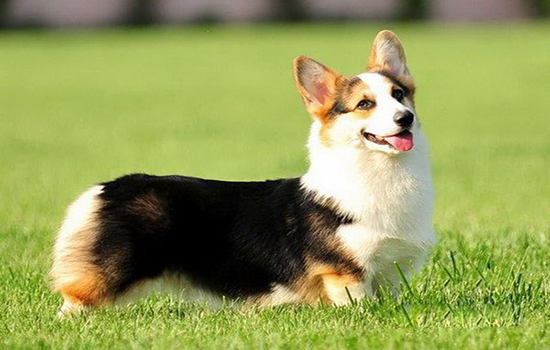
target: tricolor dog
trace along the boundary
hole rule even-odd
[[[407,278],[422,265],[436,239],[432,226],[433,193],[427,144],[415,110],[414,100],[415,86],[407,66],[403,46],[391,31],[381,31],[375,39],[365,73],[348,78],[306,56],[294,59],[294,77],[297,88],[313,121],[308,143],[310,168],[302,177],[259,182],[228,182],[181,176],[129,175],[94,186],[82,194],[69,208],[55,245],[52,274],[55,289],[65,298],[60,314],[69,314],[84,309],[119,303],[130,299],[152,282],[165,281],[188,297],[226,298],[238,300],[246,305],[268,306],[286,303],[299,303],[344,305],[355,299],[375,296],[383,285],[396,294],[401,280],[396,263]]]

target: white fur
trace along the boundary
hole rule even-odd
[[[54,264],[51,273],[54,280],[55,288],[73,282],[80,272],[83,266],[74,263],[73,253],[82,250],[87,250],[91,240],[91,236],[96,225],[94,212],[99,208],[99,202],[97,196],[103,191],[103,186],[97,185],[89,189],[70,205],[67,211],[65,220],[59,231],[54,249]],[[78,313],[86,309],[85,306],[73,303],[69,300],[65,300],[58,314],[59,318]]]
[[[345,115],[339,116],[329,132],[334,141],[329,145],[324,144],[320,139],[321,125],[317,120],[312,126],[308,145],[311,163],[307,174],[302,177],[302,185],[317,194],[320,199],[331,198],[342,214],[355,218],[355,223],[343,226],[338,230],[337,235],[343,244],[365,270],[365,294],[372,295],[378,286],[388,282],[392,285],[398,284],[400,280],[394,263],[398,263],[405,275],[411,274],[411,264],[418,269],[437,239],[432,227],[433,193],[427,143],[417,122],[412,128],[416,145],[411,151],[401,152],[384,148],[370,147],[371,143],[361,137],[361,130],[366,127],[370,133],[388,135],[401,131],[389,121],[393,120],[394,111],[400,108],[407,108],[396,101],[391,103],[379,92],[377,98],[378,111],[366,120]],[[359,76],[368,80],[371,90],[383,91],[383,81],[367,73]]]
[[[359,300],[367,295],[372,297],[372,288],[370,287],[372,279],[371,275],[367,275],[365,279],[357,283],[353,283],[343,287],[340,285],[336,285],[329,283],[325,283],[324,286],[326,296],[330,299],[331,303],[338,306],[345,305],[353,301]]]
[[[70,205],[66,213],[66,217],[60,230],[56,241],[55,250],[55,255],[57,256],[66,250],[66,247],[73,235],[83,229],[86,225],[90,224],[89,220],[93,217],[93,213],[97,208],[98,204],[97,197],[103,190],[103,186],[96,185],[86,191],[76,200]]]
[[[394,122],[394,116],[405,111],[409,111],[415,114],[415,120],[413,123],[413,129],[418,126],[418,123],[413,106],[409,104],[408,99],[399,102],[391,96],[391,92],[393,84],[384,77],[378,74],[370,73],[364,73],[358,76],[368,85],[368,94],[375,98],[376,106],[367,119],[362,113],[351,112],[340,115],[333,121],[330,127],[329,135],[334,147],[353,147],[363,151],[366,148],[376,151],[382,151],[389,154],[398,154],[401,152],[388,145],[382,145],[367,141],[363,135],[363,131],[377,136],[385,137],[394,135],[404,130]],[[312,127],[320,129],[321,125],[318,123]],[[310,139],[310,142],[315,141]]]
[[[116,299],[115,305],[126,305],[156,292],[169,294],[186,301],[202,302],[207,306],[214,309],[222,307],[225,298],[210,292],[194,284],[182,276],[169,273],[165,273],[159,277],[140,282],[134,286],[128,291]],[[297,293],[282,285],[278,284],[274,284],[271,289],[271,292],[256,299],[251,299],[252,303],[261,306],[272,306],[289,303],[300,302],[301,298]],[[241,303],[245,303],[249,300],[231,300],[231,305],[237,305]]]
[[[115,304],[120,305],[126,305],[156,292],[168,294],[180,299],[197,302],[201,302],[212,308],[221,308],[224,299],[220,296],[212,293],[203,288],[197,286],[182,275],[170,273],[165,273],[158,277],[142,281],[133,286],[125,293],[116,299]]]
[[[394,122],[394,116],[398,113],[408,110],[412,112],[412,108],[408,107],[394,99],[391,94],[391,90],[392,86],[385,77],[375,73],[364,73],[357,76],[369,86],[370,93],[374,95],[376,102],[376,107],[370,117],[364,120],[365,130],[368,132],[378,136],[390,136],[396,134],[403,130]]]
[[[103,186],[96,185],[86,191],[75,201],[70,205],[66,213],[66,217],[59,231],[54,248],[54,265],[51,273],[54,278],[55,285],[58,286],[69,283],[76,277],[75,270],[81,267],[73,265],[75,252],[86,251],[90,248],[89,245],[92,241],[92,237],[94,232],[96,223],[95,212],[99,207],[99,201],[97,197],[103,190]]]
[[[57,314],[58,319],[64,319],[69,316],[76,315],[88,309],[86,306],[75,304],[67,300],[65,300],[60,310]]]
[[[274,284],[271,289],[270,293],[260,298],[256,303],[257,305],[262,306],[273,306],[290,303],[300,302],[301,298],[299,294],[280,284]]]
[[[386,77],[373,73],[364,73],[357,76],[367,84],[368,88],[368,94],[375,99],[376,106],[368,119],[361,116],[356,117],[353,112],[347,114],[339,117],[336,121],[334,129],[342,131],[343,135],[350,135],[356,138],[355,143],[366,147],[373,150],[383,151],[387,153],[397,154],[400,152],[387,145],[382,145],[370,142],[365,139],[360,134],[364,131],[377,136],[383,137],[392,136],[403,130],[395,123],[394,118],[397,113],[409,111],[415,114],[414,108],[407,99],[400,102],[393,98],[391,94],[393,85]],[[413,125],[418,124],[416,116]]]

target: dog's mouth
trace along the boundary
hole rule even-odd
[[[414,145],[413,139],[413,135],[409,130],[405,130],[397,134],[389,136],[378,136],[367,132],[363,132],[363,136],[370,142],[380,145],[387,145],[396,150],[401,151],[408,151],[412,149]]]

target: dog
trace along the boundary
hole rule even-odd
[[[164,281],[189,298],[223,299],[236,300],[246,305],[269,306],[290,303],[345,305],[365,297],[374,297],[385,287],[397,296],[402,277],[408,278],[420,268],[436,241],[432,223],[433,192],[427,143],[420,126],[414,103],[415,84],[408,69],[404,50],[398,38],[390,31],[382,31],[375,38],[365,73],[348,78],[312,59],[300,55],[294,61],[294,77],[296,86],[313,121],[308,141],[310,168],[303,177],[257,182],[228,182],[181,176],[128,175],[92,187],[81,195],[68,209],[55,244],[52,274],[54,289],[65,299],[60,314],[65,315],[96,307],[131,300],[151,283]]]

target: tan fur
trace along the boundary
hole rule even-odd
[[[341,265],[332,265],[315,263],[310,261],[306,262],[307,268],[307,272],[292,284],[287,286],[277,285],[273,286],[270,293],[248,300],[246,305],[254,305],[262,307],[291,303],[303,303],[314,305],[321,303],[332,305],[340,305],[350,298],[348,296],[348,291],[352,291],[354,297],[361,297],[356,291],[359,284],[362,278],[362,274],[359,268],[355,269],[345,264]]]
[[[69,207],[65,220],[59,232],[54,251],[54,260],[51,274],[55,290],[61,293],[68,304],[85,306],[98,305],[104,303],[107,297],[103,277],[92,261],[91,252],[97,232],[98,226],[96,212],[100,207],[100,202],[97,197],[101,192],[102,186],[95,186],[84,193]]]
[[[314,118],[320,122],[319,140],[324,147],[333,147],[334,139],[332,130],[337,119],[341,117],[363,119],[369,118],[376,107],[364,110],[356,108],[358,103],[364,99],[375,102],[375,97],[370,90],[368,85],[356,77],[350,78],[344,76],[312,59],[301,56],[294,60],[294,77],[295,83],[307,109]],[[369,71],[387,74],[396,79],[410,91],[410,95],[405,97],[414,108],[414,83],[406,66],[403,48],[395,35],[390,32],[381,32],[376,38],[371,51],[371,57],[369,61]],[[317,100],[310,90],[315,90],[314,87],[323,85],[328,93],[321,101]],[[401,69],[392,69],[393,65],[389,65],[396,59],[403,60],[403,65]],[[388,83],[388,93],[397,86],[390,78],[383,77]],[[335,116],[332,110],[333,106],[339,106],[340,114]]]
[[[58,287],[59,292],[62,294],[63,298],[73,304],[85,306],[98,306],[103,304],[108,301],[106,294],[105,285],[103,280],[100,275],[92,271],[78,275],[77,274],[73,275],[73,282],[66,282]]]
[[[360,110],[356,109],[357,104],[363,99],[374,100],[374,98],[369,90],[369,87],[362,81],[359,82],[350,86],[351,79],[347,78],[341,78],[332,103],[337,101],[348,110],[347,116],[353,118],[364,119],[369,118],[373,110],[374,109],[364,110]],[[319,118],[322,125],[319,133],[320,135],[320,142],[325,146],[330,148],[333,144],[333,139],[331,135],[334,123],[339,116],[330,116],[326,114]]]
[[[333,305],[343,305],[350,302],[350,296],[354,299],[361,299],[364,295],[364,290],[362,282],[364,275],[361,268],[356,265],[335,265],[319,264],[312,266],[309,272],[310,280],[315,282],[317,287],[316,292],[318,296],[317,301],[321,301],[326,304]],[[341,254],[348,255],[343,250]],[[339,249],[344,248],[339,244]]]
[[[159,221],[164,217],[165,213],[163,209],[165,205],[161,201],[154,193],[150,192],[138,198],[132,203],[130,207],[132,211],[141,216],[147,218],[152,221]]]
[[[328,300],[324,289],[324,285],[321,276],[317,275],[313,275],[308,278],[306,283],[302,283],[300,286],[300,294],[303,300],[307,303],[311,305],[315,305],[321,302],[326,304],[330,304],[330,300]]]
[[[338,86],[345,82],[346,78],[337,72],[308,57],[300,56],[294,59],[294,79],[296,87],[300,94],[308,111],[313,115],[321,119],[326,117],[328,111],[332,105],[336,96],[336,91]],[[318,82],[323,84],[326,88],[328,92],[327,98],[322,101],[317,101],[305,87],[302,76],[308,74],[315,74],[320,75]],[[319,72],[310,72],[307,70],[312,70],[310,66],[319,67],[323,72],[322,76]]]
[[[359,300],[363,298],[368,290],[362,280],[357,278],[353,275],[326,274],[328,275],[323,275],[323,281],[324,291],[327,300],[329,300],[331,305],[346,305],[355,300]]]
[[[388,30],[383,30],[376,36],[371,49],[369,59],[367,66],[367,72],[385,72],[395,77],[405,86],[411,91],[411,95],[414,95],[415,87],[414,81],[406,65],[406,57],[404,49],[400,41],[394,33]],[[396,58],[402,63],[399,69],[395,69],[392,63]]]
[[[329,273],[322,275],[322,278],[324,283],[329,283],[338,286],[345,287],[351,285],[361,280],[356,277],[356,276],[350,274]]]
[[[362,280],[363,275],[361,269],[354,264],[337,265],[317,264],[312,264],[309,269],[308,276],[308,283],[306,285],[315,287],[312,294],[316,297],[315,303],[321,300],[325,303],[330,304],[339,304],[340,297],[336,298],[333,291],[338,290],[342,293],[346,293],[346,288],[355,288],[354,286]],[[341,245],[338,243],[338,247],[341,251],[343,255],[347,255],[342,249]]]

